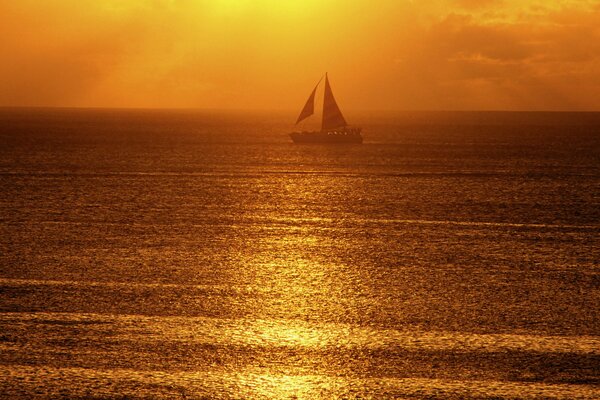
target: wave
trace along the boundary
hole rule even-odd
[[[405,329],[394,329],[329,322],[313,322],[297,320],[290,320],[196,317],[77,313],[56,313],[40,312],[30,313],[12,312],[0,314],[0,324],[28,324],[41,331],[43,325],[111,324],[120,336],[142,342],[162,341],[209,344],[225,346],[258,346],[267,348],[286,347],[292,349],[313,348],[356,348],[374,350],[398,348],[410,351],[465,351],[483,353],[491,353],[511,351],[545,353],[566,353],[588,355],[600,355],[600,336],[552,336],[540,334],[478,333],[422,330],[417,328]],[[96,334],[102,336],[101,328]]]

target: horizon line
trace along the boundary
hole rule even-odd
[[[193,111],[216,112],[287,112],[294,113],[298,111],[294,109],[272,108],[237,108],[183,107],[141,107],[133,106],[129,107],[117,106],[72,106],[18,105],[0,105],[0,110],[78,110],[133,111]],[[346,108],[345,111],[363,113],[367,112],[382,113],[433,113],[437,112],[442,113],[541,113],[600,113],[600,110],[555,110],[551,109],[535,110],[485,109],[368,109]]]

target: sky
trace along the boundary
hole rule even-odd
[[[600,0],[199,0],[0,0],[0,106],[101,107],[238,109],[300,109],[317,81],[326,71],[341,109],[370,110],[529,110],[600,111]]]

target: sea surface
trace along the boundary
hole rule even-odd
[[[27,399],[600,399],[600,113],[347,113],[347,118],[363,127],[364,145],[294,145],[288,137],[294,113],[200,111],[33,109],[0,109],[0,398]]]

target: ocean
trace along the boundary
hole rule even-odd
[[[347,113],[350,120],[363,127],[364,145],[296,145],[287,136],[295,116],[290,113],[176,110],[4,109],[0,109],[0,398],[23,399],[600,399],[600,113],[423,112]]]

